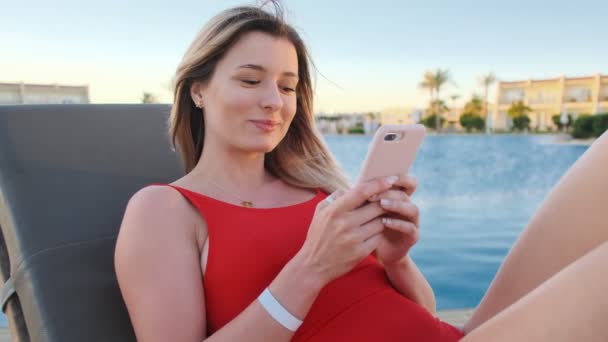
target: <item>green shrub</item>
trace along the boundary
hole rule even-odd
[[[583,114],[576,119],[573,124],[572,136],[577,139],[587,139],[593,137],[593,123],[594,121],[593,116],[587,114]]]
[[[513,125],[514,129],[521,131],[529,129],[530,122],[530,118],[526,115],[519,115],[514,117],[513,118]]]
[[[484,119],[480,116],[476,114],[468,113],[464,113],[460,118],[460,123],[463,128],[465,128],[467,132],[470,132],[475,129],[481,131],[483,131],[485,124]]]
[[[593,117],[593,121],[592,128],[593,136],[598,137],[608,130],[608,113],[603,113],[605,114],[598,114],[594,116]]]
[[[421,120],[421,123],[428,128],[433,129],[437,128],[436,127],[435,119],[436,115],[434,114],[432,114],[425,117]],[[440,117],[440,127],[443,127],[444,123],[445,123],[446,119],[442,117]]]
[[[364,134],[364,129],[361,127],[353,127],[349,129],[348,128],[348,133],[351,134]]]
[[[558,128],[560,130],[562,129],[564,125],[561,122],[561,114],[556,114],[552,116],[552,120],[553,122]],[[571,114],[569,114],[567,115],[568,119],[568,121],[565,126],[567,128],[568,128],[572,125],[573,119]]]

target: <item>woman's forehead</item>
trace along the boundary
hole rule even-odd
[[[260,32],[249,32],[240,37],[236,43],[227,52],[224,58],[225,66],[235,70],[245,65],[252,65],[261,66],[265,71],[269,72],[282,74],[287,72],[297,75],[298,71],[298,60],[295,46],[286,38],[282,37],[275,37],[269,34]]]

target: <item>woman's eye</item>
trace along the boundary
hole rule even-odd
[[[260,83],[260,81],[254,80],[243,80],[241,81],[249,85],[255,85]]]
[[[293,88],[287,87],[283,87],[283,90],[289,92],[293,92],[296,90]]]

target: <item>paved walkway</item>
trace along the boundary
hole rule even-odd
[[[474,309],[463,309],[461,310],[447,310],[439,312],[439,316],[442,320],[459,327],[461,327],[471,315]],[[0,342],[11,342],[10,336],[7,328],[0,328]]]

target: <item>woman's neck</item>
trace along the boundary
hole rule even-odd
[[[264,167],[264,153],[252,153],[246,154],[237,152],[232,154],[222,153],[215,153],[212,151],[204,149],[200,159],[191,174],[202,182],[209,181],[227,189],[245,194],[251,194],[264,185],[276,180]]]

